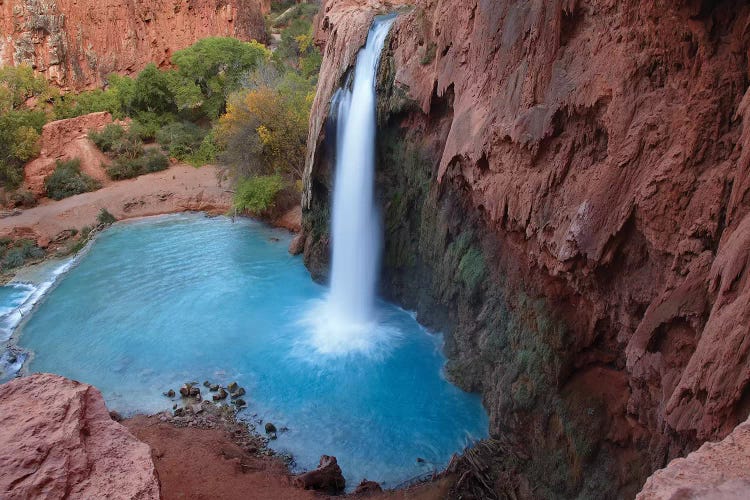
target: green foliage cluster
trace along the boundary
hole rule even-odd
[[[163,147],[169,151],[169,155],[180,160],[185,161],[195,155],[201,147],[208,132],[203,128],[193,123],[185,121],[169,123],[163,127],[157,132],[156,137],[157,142]]]
[[[33,260],[37,260],[44,258],[45,254],[44,250],[36,245],[34,241],[29,239],[19,239],[14,241],[10,238],[5,237],[0,239],[0,270],[5,271],[22,266],[28,261]]]
[[[284,182],[280,175],[270,175],[266,176],[257,176],[245,179],[239,182],[234,196],[234,205],[235,209],[241,212],[247,211],[254,214],[262,214],[273,208],[276,197],[284,187]]]
[[[149,149],[143,154],[134,158],[130,158],[126,156],[117,157],[106,169],[108,176],[114,180],[120,180],[127,179],[154,172],[165,170],[169,165],[169,159],[160,151],[153,149]]]
[[[23,181],[23,164],[39,154],[39,138],[42,127],[47,121],[46,114],[40,107],[50,95],[50,88],[42,77],[36,76],[29,66],[22,65],[17,67],[0,67],[0,185],[14,189]]]
[[[260,62],[270,58],[270,51],[257,41],[243,42],[232,38],[212,37],[200,40],[190,47],[175,53],[171,60],[177,67],[177,71],[171,74],[173,85],[174,99],[177,109],[194,111],[212,120],[217,118],[224,112],[227,96],[239,88],[243,76]]]
[[[169,160],[161,151],[154,149],[144,150],[143,143],[136,131],[130,130],[126,131],[120,124],[110,124],[100,131],[89,131],[89,137],[99,149],[109,154],[114,160],[106,169],[108,176],[114,180],[120,180],[134,177],[148,173],[164,170],[169,166]]]
[[[101,208],[97,216],[97,220],[98,224],[106,226],[110,225],[116,222],[118,220],[105,208]]]
[[[269,29],[280,33],[281,41],[272,55],[258,62],[253,70],[245,74],[241,82],[242,88],[229,96],[225,114],[220,117],[216,126],[212,152],[238,186],[234,204],[237,209],[261,213],[273,207],[276,196],[287,188],[289,193],[299,192],[299,182],[303,175],[309,117],[322,56],[312,42],[312,18],[318,9],[318,5],[276,2],[268,21]]]
[[[91,130],[88,133],[88,137],[102,152],[111,152],[121,140],[125,137],[126,131],[121,125],[112,123],[105,126],[101,131]]]
[[[54,172],[45,180],[45,186],[48,197],[58,200],[78,194],[95,190],[101,187],[99,183],[94,179],[80,171],[80,159],[73,159],[64,161],[57,160]]]

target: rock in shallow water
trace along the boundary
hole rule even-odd
[[[123,426],[111,419],[100,392],[91,386],[50,374],[37,374],[17,379],[0,386],[0,498],[119,498],[160,499],[158,481],[156,477],[149,446],[139,441]]]

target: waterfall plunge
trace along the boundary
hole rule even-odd
[[[375,293],[378,275],[381,242],[380,220],[373,200],[376,121],[375,78],[385,39],[394,21],[394,16],[376,18],[369,32],[366,45],[357,56],[352,89],[342,88],[335,93],[331,106],[337,116],[336,174],[334,188],[332,235],[333,247],[330,294],[327,302],[313,315],[309,315],[306,322],[313,323],[314,338],[313,342],[319,353],[340,354],[359,351],[371,351],[383,338],[393,336],[376,325],[374,315]]]

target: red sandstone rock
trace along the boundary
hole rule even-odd
[[[54,171],[57,160],[64,160],[77,158],[81,160],[81,170],[103,184],[108,183],[109,179],[101,165],[110,163],[107,157],[87,138],[88,130],[99,130],[112,121],[111,115],[106,112],[98,112],[69,119],[54,121],[44,125],[40,139],[41,151],[40,156],[27,164],[24,168],[25,181],[26,187],[38,197],[45,196],[46,190],[44,184],[47,177]]]
[[[36,0],[9,0],[0,3],[0,65],[25,63],[29,64],[57,85],[75,88],[98,86],[107,75],[113,72],[128,74],[135,74],[151,61],[162,67],[169,66],[172,53],[188,46],[200,39],[211,36],[231,36],[246,40],[254,39],[265,41],[264,15],[270,11],[270,0],[169,0],[162,2],[151,0],[54,0],[41,2]]]
[[[657,471],[650,477],[636,498],[640,500],[714,499],[734,500],[750,498],[750,419],[734,429],[723,441],[712,443],[706,443],[685,458],[674,459],[666,468]]]
[[[139,441],[124,427],[111,419],[100,392],[91,386],[50,374],[38,374],[16,380],[0,385],[0,498],[9,499],[52,498],[90,499],[95,498],[130,499],[159,499],[159,487],[149,446]]]
[[[302,213],[301,206],[297,205],[288,210],[278,218],[272,221],[272,225],[276,227],[284,228],[292,232],[297,233],[301,231]]]
[[[294,485],[300,488],[336,493],[342,491],[345,486],[345,479],[335,457],[324,455],[320,458],[319,468],[299,475],[294,478]]]

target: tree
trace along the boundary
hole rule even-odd
[[[221,159],[228,165],[236,178],[278,173],[291,180],[301,179],[304,167],[309,114],[312,102],[313,88],[310,82],[293,72],[288,72],[273,79],[273,73],[260,67],[256,73],[247,76],[246,81],[252,88],[232,95],[227,106],[227,113],[219,119],[218,136],[222,138],[224,149]]]
[[[199,110],[210,119],[216,119],[225,109],[227,96],[239,88],[243,75],[254,68],[259,61],[267,60],[270,56],[270,51],[256,41],[245,42],[232,38],[213,37],[200,40],[191,46],[175,53],[171,61],[179,68],[171,76],[172,89],[179,110]]]
[[[44,77],[36,75],[30,66],[24,64],[17,66],[8,66],[0,67],[0,113],[17,109],[23,106],[26,100],[33,97],[41,96],[49,91],[49,87]]]
[[[135,80],[134,91],[132,106],[135,111],[139,111],[152,112],[160,114],[175,112],[175,97],[171,88],[169,75],[165,72],[159,70],[154,63],[149,63],[139,74]]]

